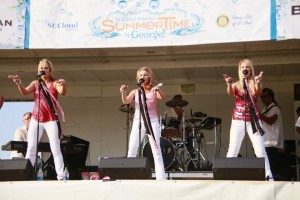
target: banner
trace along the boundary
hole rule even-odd
[[[258,0],[215,0],[213,1],[201,0],[87,0],[30,0],[30,12],[29,31],[26,47],[31,49],[38,48],[94,48],[117,47],[165,46],[192,45],[201,44],[267,40],[274,39],[272,35],[271,16],[271,3],[273,0],[264,1]]]
[[[24,49],[25,27],[26,4],[26,1],[24,0],[1,0],[0,13],[0,49]]]
[[[276,17],[277,29],[277,38],[278,40],[289,39],[300,39],[300,28],[299,24],[300,20],[300,0],[276,0],[276,7],[277,13]]]
[[[269,0],[265,1],[255,0],[244,1],[240,0],[216,0],[212,1],[198,0],[90,0],[2,0],[0,10],[0,49],[8,49],[39,48],[94,48],[117,47],[164,46],[196,45],[214,43],[223,43],[267,40],[300,39],[300,27],[298,23],[300,19],[300,0]]]

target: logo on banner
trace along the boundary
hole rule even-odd
[[[103,38],[112,38],[120,36],[137,39],[145,39],[149,38],[154,39],[163,38],[167,35],[174,35],[178,36],[189,35],[200,32],[204,22],[204,19],[200,16],[196,14],[190,13],[188,11],[180,9],[176,3],[173,8],[165,9],[161,11],[154,10],[159,7],[159,1],[150,1],[153,3],[149,5],[149,9],[145,9],[128,12],[123,12],[119,10],[111,13],[107,17],[100,16],[91,21],[89,24],[90,29],[95,36]],[[127,1],[119,1],[119,7],[123,8],[127,6]]]
[[[59,11],[59,15],[61,15],[63,20],[64,21],[54,22],[48,22],[47,24],[48,28],[56,29],[73,30],[77,30],[79,26],[78,22],[73,22],[72,17],[73,17],[73,13],[72,11],[68,11],[65,9],[61,8]]]
[[[217,24],[221,27],[226,27],[229,23],[230,22],[229,17],[225,15],[222,15],[218,17],[217,20]]]
[[[26,4],[25,0],[20,0],[14,1],[8,0],[2,1],[4,0],[1,1],[0,22],[0,49],[22,49],[24,48],[25,26]]]
[[[292,6],[292,10],[291,8],[292,12],[292,15],[300,15],[300,5],[296,5],[298,6]]]
[[[10,19],[11,20],[4,20],[0,19],[0,31],[2,31],[2,27],[12,27],[13,23],[14,22]]]
[[[0,18],[0,24],[1,28],[3,26],[12,26],[12,24],[13,24],[11,19],[9,20],[1,20]]]

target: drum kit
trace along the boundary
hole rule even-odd
[[[166,102],[166,105],[172,108],[179,107],[183,115],[180,117],[171,117],[165,116],[160,118],[161,135],[160,142],[165,169],[167,171],[210,171],[212,168],[212,164],[205,158],[200,150],[202,146],[202,140],[204,137],[202,130],[210,130],[207,128],[215,125],[207,122],[208,117],[204,120],[202,119],[208,115],[201,112],[196,112],[193,114],[191,110],[191,117],[185,120],[185,114],[181,108],[187,105],[189,103],[183,100],[175,102],[173,100]],[[142,145],[142,149],[141,156],[148,157],[151,169],[154,169],[154,161],[150,144],[146,138]],[[127,106],[127,108],[122,107],[118,110],[130,114],[134,114],[134,108]],[[130,117],[128,117],[127,121],[127,125],[129,125]]]
[[[165,166],[165,170],[172,171],[207,171],[211,170],[211,166],[205,158],[200,150],[202,142],[204,135],[198,127],[201,123],[203,121],[202,118],[193,118],[185,119],[185,115],[181,109],[181,108],[188,104],[181,104],[180,109],[182,111],[182,115],[181,119],[174,117],[164,117],[161,121],[161,131],[162,135],[161,140],[161,147]]]

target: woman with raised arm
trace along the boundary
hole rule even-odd
[[[149,140],[153,155],[154,159],[155,168],[156,176],[156,180],[166,179],[163,160],[160,144],[160,135],[161,137],[159,121],[156,109],[157,100],[165,98],[165,94],[161,89],[161,85],[154,86],[152,70],[148,67],[141,67],[137,72],[136,80],[140,83],[141,87],[145,90],[146,100],[149,116],[153,132],[149,134]],[[139,138],[139,125],[140,119],[142,123],[141,132],[141,138],[145,137],[146,131],[145,126],[149,126],[146,120],[140,117],[140,107],[138,91],[142,89],[133,89],[127,96],[126,93],[129,86],[121,85],[120,89],[122,101],[125,104],[129,104],[134,101],[135,105],[135,111],[133,123],[129,141],[128,157],[136,157],[137,155],[138,148],[140,144]],[[144,99],[143,94],[141,98]]]
[[[232,114],[232,121],[231,125],[230,134],[229,148],[227,153],[227,157],[237,157],[239,153],[242,142],[246,132],[247,132],[252,143],[254,150],[256,156],[265,158],[265,174],[267,180],[274,180],[270,168],[269,162],[264,146],[264,142],[262,130],[257,126],[255,126],[255,121],[250,117],[259,118],[259,112],[257,108],[257,100],[260,95],[262,91],[262,85],[261,81],[263,76],[263,71],[257,76],[255,76],[254,67],[251,61],[247,59],[243,59],[239,62],[238,69],[239,80],[233,83],[232,77],[231,77],[226,74],[223,75],[227,86],[227,92],[229,95],[234,97],[235,105]],[[247,92],[250,96],[245,96],[245,91]],[[253,105],[252,109],[252,113],[250,106]],[[246,131],[245,128],[245,120],[246,122]],[[251,123],[251,119],[253,123]]]
[[[19,90],[22,95],[28,95],[33,93],[34,101],[34,107],[32,113],[32,118],[29,125],[28,134],[28,145],[27,152],[25,158],[30,160],[34,167],[36,159],[37,143],[37,130],[39,130],[39,141],[41,137],[44,129],[45,129],[49,139],[51,151],[53,155],[56,173],[57,173],[57,179],[62,181],[63,177],[64,164],[60,146],[60,126],[57,114],[57,108],[59,108],[64,118],[62,110],[57,100],[58,98],[58,94],[65,95],[67,91],[66,87],[66,83],[63,79],[55,80],[55,75],[54,68],[51,62],[46,59],[42,59],[39,63],[38,67],[38,71],[37,78],[40,80],[33,80],[26,88],[22,83],[20,76],[16,75],[9,75],[9,77],[17,86]]]

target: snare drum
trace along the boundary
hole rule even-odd
[[[175,160],[176,154],[174,145],[168,139],[161,137],[160,139],[160,143],[162,154],[163,159],[164,163],[164,168],[166,169],[170,167],[173,163]],[[149,163],[151,168],[154,169],[155,169],[154,160],[151,148],[150,142],[148,141],[147,141],[144,146],[143,149],[143,157],[148,157]]]

